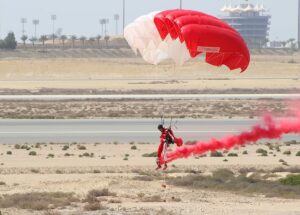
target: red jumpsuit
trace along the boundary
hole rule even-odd
[[[167,128],[164,128],[161,134],[160,139],[160,144],[158,148],[157,155],[158,159],[163,162],[162,153],[164,149],[164,145],[167,141],[168,144],[170,144],[174,143],[175,139],[173,132],[170,127],[168,130]]]
[[[162,153],[164,149],[164,145],[168,138],[168,140],[174,140],[174,135],[172,135],[173,133],[171,129],[170,130],[171,132],[168,131],[168,129],[164,128],[165,129],[161,132],[160,139],[160,143],[158,147],[157,154],[157,159],[158,157],[161,161],[161,153]]]

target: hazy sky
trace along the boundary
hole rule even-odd
[[[90,36],[101,34],[101,29],[99,23],[100,18],[110,18],[109,31],[110,36],[115,34],[115,25],[113,19],[115,13],[122,15],[122,0],[51,0],[47,1],[43,0],[0,0],[0,36],[1,38],[10,31],[16,32],[17,38],[20,38],[22,29],[20,21],[22,17],[27,18],[28,22],[26,25],[26,34],[30,36],[34,35],[34,28],[32,24],[32,19],[40,19],[40,24],[38,27],[38,35],[45,34],[51,34],[52,30],[52,26],[50,18],[51,14],[57,14],[56,28],[63,28],[63,34],[70,35],[74,34],[79,36],[83,35]],[[266,6],[272,16],[271,23],[270,40],[274,39],[283,40],[291,38],[297,38],[297,4],[298,0],[264,0]],[[179,0],[126,0],[126,23],[129,23],[139,16],[147,13],[153,11],[175,8],[179,7]],[[183,7],[187,9],[193,9],[205,12],[217,16],[223,13],[219,10],[224,4],[226,0],[183,0]],[[262,0],[248,0],[253,3],[261,3]],[[232,0],[232,2],[237,4],[244,0]],[[120,20],[119,27],[121,33],[122,21]]]

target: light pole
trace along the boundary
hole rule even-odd
[[[27,19],[26,18],[22,18],[21,20],[22,26],[22,35],[25,35],[25,24],[27,23]]]
[[[298,48],[300,51],[300,0],[298,0]]]
[[[124,34],[125,25],[125,21],[126,13],[125,15],[126,11],[126,2],[127,1],[123,0],[123,36]]]
[[[182,9],[182,0],[180,0],[179,5],[180,3],[179,8]]]
[[[37,38],[37,25],[39,25],[39,21],[40,20],[37,19],[33,20],[33,24],[35,27],[35,38]]]
[[[52,29],[53,35],[52,33],[53,44],[54,46],[55,38],[55,22],[57,18],[57,16],[53,14],[54,15],[51,15],[52,25]]]
[[[104,19],[100,19],[99,22],[101,26],[101,34],[104,38],[104,27],[106,20]]]
[[[115,14],[114,17],[114,21],[115,19],[116,25],[115,34],[118,35],[118,22],[120,17],[119,14]]]
[[[107,36],[107,24],[109,23],[109,19],[104,19],[105,32],[105,36]]]

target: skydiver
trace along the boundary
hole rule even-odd
[[[162,124],[158,124],[158,129],[161,133],[160,140],[160,144],[158,148],[157,155],[157,166],[156,170],[161,169],[161,164],[165,159],[166,158],[162,158],[162,152],[166,153],[166,151],[170,144],[172,144],[176,143],[176,144],[178,147],[182,145],[182,140],[181,138],[177,138],[175,137],[171,127],[167,128],[165,128]],[[163,170],[167,169],[167,163],[164,163],[164,167]],[[164,148],[165,146],[165,150]]]

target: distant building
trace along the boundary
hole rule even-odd
[[[260,48],[266,46],[269,40],[268,39],[270,27],[270,20],[271,16],[266,14],[265,15],[266,10],[263,4],[258,4],[255,6],[252,4],[246,3],[248,4],[241,4],[236,6],[226,5],[220,10],[227,14],[220,17],[222,20],[226,22],[238,31],[243,37],[247,43],[250,48]]]

